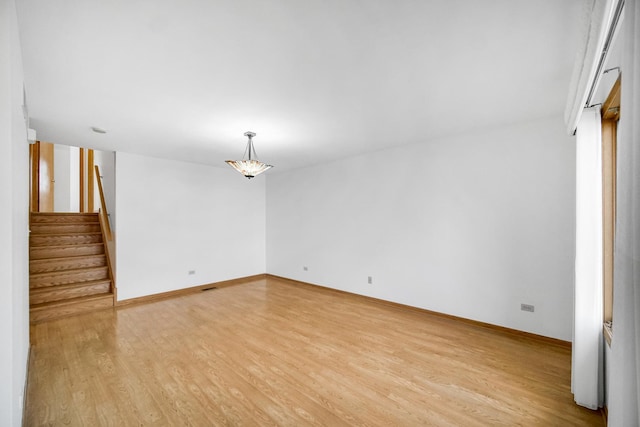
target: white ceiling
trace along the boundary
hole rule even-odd
[[[17,0],[27,99],[32,123],[39,139],[57,143],[186,160],[227,167],[222,161],[241,157],[246,143],[244,131],[258,132],[254,140],[260,160],[276,165],[274,171],[300,167],[362,152],[422,141],[445,135],[504,125],[563,113],[578,40],[582,0],[86,0]],[[108,129],[106,136],[91,132],[92,125]]]

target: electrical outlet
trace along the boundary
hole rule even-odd
[[[188,275],[195,275],[196,271],[194,270],[189,270],[188,273]]]
[[[368,284],[372,284],[372,276],[368,276]]]
[[[521,311],[534,312],[535,310],[535,309],[534,305],[525,304],[521,304]]]
[[[308,271],[308,267],[307,266],[303,266],[303,271]]]

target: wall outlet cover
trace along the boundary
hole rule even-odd
[[[534,305],[525,304],[521,304],[521,309],[522,311],[533,312],[535,311],[535,309]]]

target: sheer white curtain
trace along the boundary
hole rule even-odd
[[[603,319],[602,256],[602,198],[601,119],[599,107],[584,109],[577,127],[576,166],[576,239],[573,340],[572,363],[572,391],[577,404],[593,409],[602,406],[603,398],[603,348],[602,323]]]
[[[617,190],[616,237],[614,257],[614,293],[613,328],[610,388],[608,395],[609,425],[613,427],[632,426],[640,426],[640,7],[638,0],[626,0],[623,25],[623,35],[621,113],[617,141]]]

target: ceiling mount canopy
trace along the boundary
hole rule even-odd
[[[252,138],[256,136],[256,133],[248,131],[243,134],[248,137],[248,142],[242,160],[228,160],[225,162],[249,179],[253,178],[258,175],[273,167],[272,165],[268,165],[259,161],[257,157],[255,149],[253,145]]]

